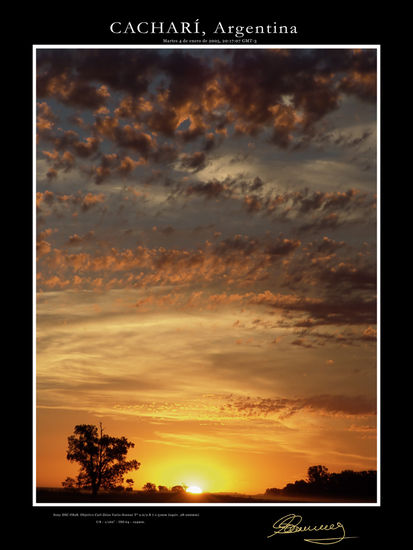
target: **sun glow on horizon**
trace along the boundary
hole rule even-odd
[[[186,490],[186,492],[194,494],[201,494],[203,492],[201,488],[197,486],[189,486]]]

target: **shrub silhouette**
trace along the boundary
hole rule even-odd
[[[181,494],[185,493],[185,486],[181,485],[176,485],[171,488],[171,492]]]
[[[376,490],[377,472],[372,470],[356,472],[351,470],[345,470],[340,473],[328,473],[328,469],[324,466],[319,465],[308,467],[307,480],[298,480],[293,483],[288,483],[283,489],[273,488],[266,489],[266,494],[270,496],[283,494],[298,495],[321,495],[336,497],[356,497],[375,498],[376,494]]]

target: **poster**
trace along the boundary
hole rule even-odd
[[[380,182],[380,43],[334,36],[332,26],[320,28],[298,16],[265,16],[243,21],[157,15],[112,17],[48,27],[45,39],[33,40],[33,217],[34,255],[33,460],[32,516],[48,528],[146,540],[243,542],[254,547],[300,548],[313,544],[343,544],[362,547],[377,536],[370,526],[381,510],[380,445],[380,329],[378,285]]]

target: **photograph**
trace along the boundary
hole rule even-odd
[[[113,18],[108,30],[119,43],[33,43],[33,463],[32,508],[62,526],[74,521],[103,528],[144,530],[167,524],[178,534],[180,521],[200,525],[217,516],[223,525],[247,514],[260,525],[247,532],[266,547],[278,543],[357,544],[358,534],[344,527],[342,514],[370,514],[380,506],[380,440],[379,261],[380,239],[380,46],[376,44],[298,44],[289,38],[298,32],[294,24],[228,25],[218,19],[206,35],[201,20]]]

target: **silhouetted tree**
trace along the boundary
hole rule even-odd
[[[308,492],[308,490],[310,486],[306,481],[302,480],[298,480],[293,483],[289,483],[284,487],[283,491],[287,493],[294,494],[300,494]]]
[[[161,492],[169,492],[169,491],[168,487],[161,485],[158,486],[158,491]]]
[[[312,466],[308,468],[308,472],[307,474],[309,483],[313,483],[318,484],[328,479],[328,468],[324,466],[320,465],[316,465],[318,466]]]
[[[171,492],[176,493],[184,493],[185,491],[185,487],[182,485],[176,485],[171,488]]]
[[[150,492],[155,492],[157,489],[155,484],[153,483],[147,482],[143,487],[144,490]]]
[[[267,488],[265,492],[265,494],[270,496],[273,495],[277,495],[282,494],[282,491],[284,490],[277,488]]]
[[[76,462],[80,464],[80,470],[76,482],[79,487],[91,489],[93,495],[96,495],[100,488],[112,489],[123,483],[123,477],[128,471],[139,469],[140,463],[135,460],[127,461],[126,457],[128,450],[135,445],[124,437],[118,438],[112,437],[103,433],[102,424],[99,431],[95,425],[84,424],[75,426],[73,434],[68,439],[67,459],[71,462]]]
[[[351,470],[345,470],[340,473],[328,473],[328,469],[325,466],[317,465],[308,468],[308,476],[307,481],[299,480],[293,483],[289,483],[282,489],[282,493],[300,495],[304,494],[311,495],[321,495],[371,498],[375,498],[376,494],[377,478],[377,472],[372,470],[355,472]],[[275,493],[276,489],[267,489],[267,494]]]
[[[62,483],[62,485],[65,489],[69,489],[74,490],[78,488],[77,480],[71,477],[67,477]]]
[[[126,484],[128,485],[126,489],[128,491],[132,491],[133,489],[134,480],[130,478],[131,479],[126,479]]]

